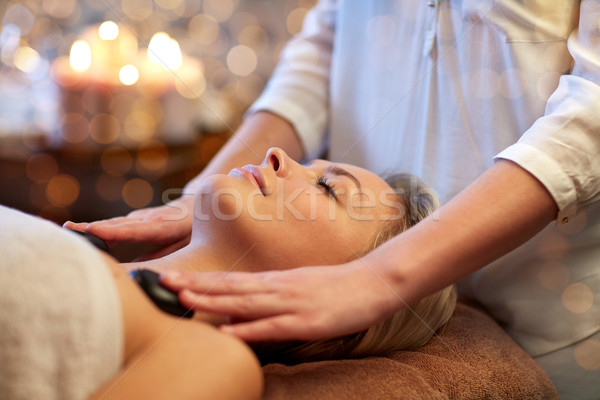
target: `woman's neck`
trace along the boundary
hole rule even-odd
[[[148,269],[160,273],[170,270],[190,271],[195,272],[222,271],[227,271],[227,260],[225,260],[223,255],[226,254],[218,249],[196,244],[190,243],[182,249],[163,257],[157,259],[123,264],[123,267],[128,271],[139,269]]]
[[[217,246],[205,246],[192,242],[183,248],[171,254],[157,259],[146,261],[121,264],[124,269],[129,272],[138,269],[148,269],[160,273],[170,270],[178,270],[198,272],[219,271],[227,271],[227,260],[225,256],[227,253]],[[196,311],[193,317],[196,320],[209,323],[216,326],[229,322],[227,316]]]

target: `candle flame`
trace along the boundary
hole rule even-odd
[[[138,81],[139,77],[139,70],[133,65],[129,64],[122,67],[119,73],[119,79],[121,83],[127,86],[133,85]]]
[[[154,34],[148,46],[148,57],[152,62],[163,65],[166,68],[170,70],[177,70],[182,64],[182,55],[180,47],[177,41],[164,32]]]
[[[70,64],[73,69],[77,71],[84,71],[88,69],[91,65],[91,58],[92,58],[90,45],[83,40],[79,40],[72,44],[70,55]]]
[[[99,37],[103,40],[108,40],[106,41],[114,40],[118,37],[119,33],[119,27],[115,22],[111,21],[104,21],[99,27],[98,31]]]

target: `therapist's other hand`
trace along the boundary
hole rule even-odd
[[[180,200],[176,200],[166,205],[132,211],[126,216],[97,221],[89,223],[85,222],[79,223],[68,221],[64,223],[63,228],[84,231],[99,237],[111,245],[118,242],[128,242],[156,244],[165,246],[166,251],[174,251],[188,243],[192,231],[193,211],[193,196],[186,196]]]
[[[163,285],[178,291],[180,300],[184,306],[195,310],[223,314],[231,317],[232,324],[221,326],[221,330],[248,342],[255,341],[310,340],[330,338],[355,332],[369,327],[385,319],[404,305],[402,299],[391,289],[392,285],[365,265],[355,261],[337,266],[307,267],[282,271],[273,271],[257,273],[231,272],[198,273],[182,272],[169,272],[161,277]]]

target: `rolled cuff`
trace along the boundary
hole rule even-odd
[[[319,117],[307,115],[306,111],[301,107],[283,96],[279,96],[272,94],[261,96],[250,108],[246,113],[245,118],[259,111],[268,111],[288,121],[293,127],[303,146],[305,159],[314,159],[322,156],[325,146],[323,142],[323,135],[319,134],[321,124],[318,121]]]
[[[576,215],[577,209],[577,194],[575,186],[560,164],[540,150],[534,147],[521,143],[516,143],[504,150],[494,157],[495,160],[500,159],[504,159],[512,161],[527,171],[542,183],[551,195],[559,208],[557,223],[562,221],[566,218]]]

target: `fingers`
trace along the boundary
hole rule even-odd
[[[232,325],[222,325],[219,329],[224,333],[235,336],[242,340],[247,342],[268,341],[303,340],[310,340],[315,339],[306,332],[298,329],[298,325],[302,326],[302,322],[297,316],[291,315],[282,315],[271,318],[247,322],[243,322]]]
[[[170,244],[182,238],[183,229],[172,225],[166,226],[167,222],[164,223],[138,217],[127,216],[125,217],[117,217],[105,220],[88,223],[74,223],[70,221],[65,222],[64,227],[70,229],[84,231],[101,238],[106,241],[117,242],[141,242],[157,244]]]
[[[278,300],[278,296],[274,294],[234,295],[215,295],[211,293],[203,294],[198,294],[188,290],[184,290],[179,293],[180,302],[187,308],[198,311],[202,311],[226,315],[236,318],[245,320],[262,318],[274,316],[281,314],[285,311],[283,303]]]
[[[104,239],[113,239],[109,237],[117,232],[116,228],[121,229],[131,224],[138,224],[141,220],[138,218],[133,219],[129,217],[116,217],[110,219],[92,222],[91,223],[85,222],[76,223],[71,221],[66,221],[63,225],[64,228],[75,230],[88,232]]]
[[[237,272],[213,272],[197,273],[181,271],[169,271],[161,275],[161,283],[173,290],[178,291],[185,289],[189,289],[197,294],[210,293],[214,295],[221,294],[265,293],[272,292],[272,288],[260,273]]]
[[[126,216],[97,221],[89,223],[85,222],[79,223],[68,221],[62,227],[87,232],[109,242],[141,242],[153,244],[170,245],[185,238],[191,233],[192,225],[192,218],[191,207],[183,201],[174,205],[167,205],[143,209],[133,211]]]
[[[75,223],[71,221],[67,221],[63,224],[63,228],[85,232],[89,224],[85,222],[79,223]]]
[[[146,241],[150,233],[154,231],[152,223],[146,223],[142,220],[138,218],[128,217],[118,217],[96,222],[90,223],[87,228],[87,232],[93,234],[106,240],[134,242],[141,242]]]

